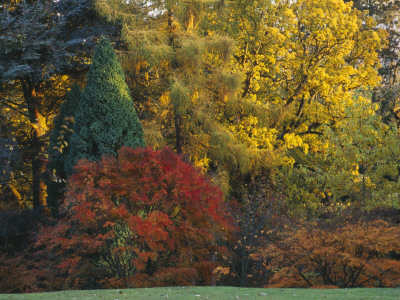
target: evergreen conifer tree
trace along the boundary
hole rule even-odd
[[[98,160],[103,154],[111,154],[116,155],[117,151],[121,146],[138,147],[143,147],[145,144],[143,137],[142,127],[135,110],[131,97],[129,89],[125,81],[124,73],[117,59],[110,42],[106,39],[102,38],[96,48],[93,59],[87,78],[87,84],[83,91],[78,110],[75,116],[75,122],[74,131],[71,136],[69,149],[65,159],[64,167],[67,177],[73,172],[73,168],[79,159]]]

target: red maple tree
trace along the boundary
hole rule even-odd
[[[223,198],[222,192],[194,167],[184,161],[169,148],[159,151],[149,149],[133,149],[125,147],[120,150],[117,157],[105,157],[99,162],[80,161],[69,180],[63,210],[65,215],[55,227],[43,228],[39,244],[46,245],[46,251],[51,250],[57,263],[57,269],[65,287],[100,286],[107,287],[131,287],[165,285],[209,284],[212,280],[212,271],[216,266],[215,253],[224,250],[217,246],[216,237],[229,231],[232,227]]]

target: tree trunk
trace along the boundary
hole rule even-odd
[[[175,115],[175,123],[176,141],[176,152],[179,154],[183,153],[182,152],[182,147],[181,130],[181,119],[180,115],[176,114]]]
[[[30,157],[32,168],[32,172],[33,182],[32,186],[33,202],[33,208],[44,207],[47,211],[46,194],[46,185],[41,175],[45,172],[45,160],[42,152],[45,146],[43,138],[47,130],[46,118],[42,115],[41,111],[43,103],[43,95],[40,90],[40,84],[35,85],[29,80],[21,80],[22,87],[28,110],[29,120],[32,128],[30,150]]]
[[[181,134],[182,120],[180,113],[176,111],[174,112],[175,116],[174,115],[175,134],[176,152],[179,154],[183,153],[182,152],[182,138]],[[169,42],[169,46],[170,46],[175,50],[175,26],[172,24],[174,23],[173,12],[170,10],[168,10],[168,18]]]

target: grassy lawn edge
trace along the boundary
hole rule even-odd
[[[0,294],[0,299],[19,299],[38,300],[44,299],[67,300],[82,300],[109,299],[114,300],[137,299],[172,299],[176,300],[197,299],[213,299],[217,300],[232,299],[326,299],[400,299],[400,288],[366,288],[344,289],[303,289],[291,288],[287,289],[273,288],[248,288],[226,287],[163,287],[161,288],[116,289],[110,290],[76,290],[52,292],[24,294]]]

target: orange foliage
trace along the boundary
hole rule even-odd
[[[281,287],[318,287],[322,285],[328,285],[342,287],[371,287],[375,286],[384,287],[392,287],[400,285],[400,261],[393,258],[393,254],[400,251],[400,226],[392,226],[381,220],[368,222],[345,222],[341,224],[329,225],[324,223],[303,225],[296,229],[288,230],[282,234],[280,241],[274,243],[258,252],[254,257],[269,264],[271,269],[275,270],[275,274],[270,282],[270,286]]]

